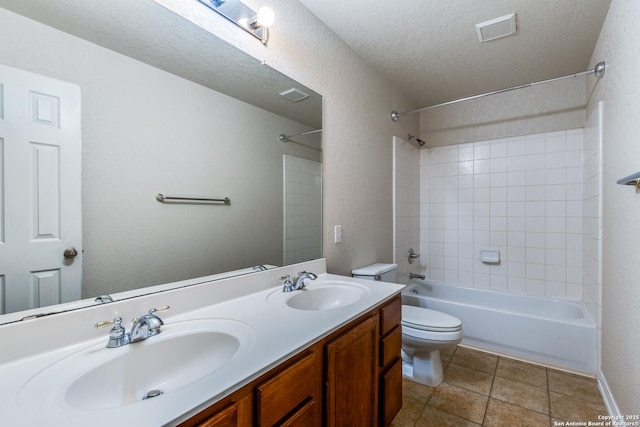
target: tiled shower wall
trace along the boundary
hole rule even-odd
[[[288,264],[322,257],[322,167],[321,163],[289,155],[283,155],[284,213],[284,264]]]
[[[432,280],[453,284],[535,295],[579,300],[583,298],[584,260],[584,226],[585,216],[583,194],[584,171],[583,164],[583,129],[569,130],[420,150],[420,272]],[[500,250],[500,264],[485,264],[479,261],[480,249]]]

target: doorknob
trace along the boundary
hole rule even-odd
[[[72,259],[76,257],[78,254],[77,250],[73,247],[68,247],[70,248],[65,249],[63,253],[64,257],[68,259]]]

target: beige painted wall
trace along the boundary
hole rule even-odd
[[[420,137],[431,147],[518,136],[584,127],[586,98],[584,87],[585,77],[578,77],[508,92],[426,111],[420,112]]]
[[[185,6],[185,2],[178,0],[154,0],[183,14],[220,37],[323,95],[323,200],[324,252],[329,273],[349,274],[352,269],[376,262],[391,262],[393,258],[392,160],[392,136],[417,132],[417,115],[397,122],[391,122],[390,111],[415,108],[397,91],[392,82],[375,73],[341,40],[296,0],[272,0],[259,3],[272,7],[276,16],[268,46],[264,47],[255,39],[211,13],[198,13]],[[333,227],[342,224],[342,243],[333,244]],[[256,7],[257,2],[246,2]]]
[[[636,414],[640,413],[640,324],[640,253],[637,246],[640,241],[640,196],[632,187],[617,185],[615,180],[640,171],[640,84],[638,80],[640,35],[640,27],[636,24],[640,18],[640,3],[636,0],[613,0],[592,58],[591,65],[606,60],[607,66],[605,77],[599,81],[589,100],[588,110],[595,108],[599,100],[604,100],[603,133],[603,247],[602,374],[622,414]]]

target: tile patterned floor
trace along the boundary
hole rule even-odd
[[[559,426],[569,421],[598,421],[598,415],[606,415],[607,411],[598,390],[596,380],[556,370],[458,346],[442,355],[445,370],[443,383],[436,387],[430,387],[405,379],[403,385],[403,408],[393,422],[391,427],[462,427],[481,426],[492,427],[515,426]]]

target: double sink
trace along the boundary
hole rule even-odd
[[[17,404],[21,409],[36,411],[48,402],[79,410],[97,410],[144,404],[147,400],[182,389],[228,367],[232,361],[240,359],[255,350],[257,334],[254,328],[246,323],[228,318],[199,318],[172,322],[167,321],[159,334],[142,341],[115,348],[105,348],[106,341],[86,347],[65,356],[36,373],[20,388],[17,398]],[[372,294],[368,287],[351,281],[319,279],[308,283],[306,288],[286,293],[279,289],[267,293],[266,304],[278,306],[285,310],[316,311],[336,310],[349,306]]]

